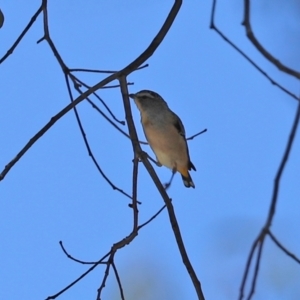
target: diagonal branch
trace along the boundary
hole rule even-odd
[[[299,100],[297,109],[289,136],[284,153],[281,160],[275,177],[271,201],[269,210],[266,222],[264,226],[256,239],[253,243],[250,253],[248,257],[241,285],[239,299],[243,299],[244,296],[246,283],[249,276],[249,272],[250,268],[252,262],[255,249],[258,248],[259,254],[257,257],[255,271],[252,279],[252,283],[250,291],[247,299],[251,299],[254,293],[258,274],[259,266],[261,258],[261,253],[266,236],[269,234],[275,243],[275,241],[270,233],[270,227],[271,229],[273,219],[275,215],[276,208],[278,197],[279,189],[283,172],[287,163],[293,144],[296,134],[299,123],[300,117],[300,102]]]
[[[215,24],[215,15],[217,0],[213,0],[212,9],[211,13],[210,28],[216,31],[219,36],[232,47],[241,55],[259,72],[266,78],[270,81],[270,83],[278,88],[282,91],[290,96],[294,99],[298,101],[298,96],[297,96],[281,85],[273,79],[260,67],[245,53],[226,36]]]
[[[285,73],[300,79],[300,73],[288,67],[283,64],[266,50],[257,39],[252,30],[252,28],[250,20],[250,0],[244,0],[244,20],[242,24],[243,25],[245,26],[246,34],[249,39],[259,52],[269,61],[281,71]]]
[[[4,62],[13,52],[23,38],[31,27],[36,20],[39,15],[42,11],[42,5],[41,5],[34,15],[33,15],[31,19],[20,35],[16,40],[9,50],[7,52],[0,60],[0,64]]]
[[[114,184],[104,172],[100,166],[95,156],[94,155],[92,150],[89,144],[86,134],[79,116],[79,114],[76,107],[74,107],[74,111],[77,123],[86,148],[89,155],[97,169],[106,182],[110,185],[113,190],[116,190],[122,194],[130,199],[132,199],[132,197],[120,188]],[[69,96],[72,103],[74,101],[69,81],[67,75],[65,75],[65,79]],[[78,91],[81,92],[79,88],[78,87]],[[87,97],[88,101],[91,101],[88,99]],[[104,114],[102,115],[106,117]]]
[[[292,253],[278,241],[278,239],[274,236],[270,230],[269,230],[268,234],[273,241],[284,253],[290,257],[299,264],[300,264],[300,260],[297,256]]]
[[[121,282],[120,277],[118,273],[118,271],[116,267],[114,260],[112,263],[112,267],[114,271],[117,282],[119,288],[121,300],[125,300],[123,289]]]
[[[123,125],[125,125],[125,122],[123,121],[118,120],[111,110],[102,98],[101,98],[96,92],[92,94],[102,103],[102,104],[106,109],[113,119],[117,122]],[[81,85],[88,89],[91,87],[85,83],[75,76],[76,75],[70,74],[70,76],[73,82],[76,89],[79,89],[79,85]],[[91,103],[94,109],[96,105],[90,101],[90,105]],[[80,90],[80,94],[82,93]]]

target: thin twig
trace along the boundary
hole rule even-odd
[[[195,134],[188,138],[186,138],[187,142],[189,140],[192,140],[196,137],[208,131],[206,130],[208,129],[205,129],[201,131],[200,132]]]
[[[254,294],[255,292],[256,284],[258,276],[259,269],[261,260],[263,245],[264,247],[264,242],[265,234],[264,234],[258,245],[258,251],[256,259],[255,267],[254,272],[254,274],[252,278],[252,282],[251,287],[247,300],[250,300]]]
[[[36,20],[38,16],[39,16],[42,11],[42,5],[41,5],[36,12],[32,17],[31,19],[22,32],[11,47],[9,48],[7,52],[0,60],[0,64],[4,62],[7,57],[9,57],[13,52],[23,38]]]
[[[66,256],[72,260],[78,263],[85,264],[92,264],[97,266],[97,265],[101,264],[105,264],[108,262],[103,262],[103,260],[107,258],[111,253],[112,250],[111,250],[100,259],[98,261],[94,262],[88,262],[77,259],[70,255],[65,248],[62,241],[60,241],[59,244]],[[161,209],[145,222],[142,224],[138,226],[136,230],[138,231],[155,219],[165,208],[166,206],[164,205]],[[74,284],[84,277],[83,275],[85,274],[85,276],[91,271],[93,270],[91,269],[87,270],[89,271],[88,273],[86,272],[83,274],[69,285],[67,286],[70,287],[74,285]],[[63,292],[67,290],[65,289],[62,290],[55,295],[49,297],[46,299],[55,299],[55,297],[59,295]],[[114,244],[117,245],[118,243]],[[122,242],[124,240],[123,238]]]
[[[83,264],[93,264],[91,265],[98,264],[103,264],[103,262],[96,261],[92,262],[85,261],[74,258],[73,256],[68,253],[64,246],[62,241],[59,242],[60,246],[67,257],[72,260],[78,263]]]
[[[242,300],[245,292],[245,286],[248,278],[250,265],[251,265],[253,257],[253,253],[257,246],[260,252],[262,248],[266,237],[266,236],[270,231],[272,224],[273,219],[275,215],[276,208],[281,180],[281,179],[291,151],[296,134],[299,123],[300,115],[300,101],[298,101],[297,109],[287,142],[286,147],[281,160],[275,177],[271,201],[267,218],[266,222],[263,228],[257,238],[254,242],[247,260],[247,262],[242,281],[240,291],[239,299]],[[252,286],[247,299],[251,299],[254,293],[257,278],[258,274],[258,267],[256,272],[254,274],[252,280]],[[259,266],[260,261],[256,261],[256,265]],[[261,256],[259,255],[258,259],[260,260]]]
[[[300,264],[300,260],[297,256],[290,252],[287,248],[282,245],[272,233],[269,229],[268,234],[273,241],[283,252],[294,260],[298,263]]]
[[[261,68],[247,55],[231,41],[228,39],[226,35],[222,33],[222,31],[217,28],[215,24],[214,17],[215,19],[215,13],[217,0],[213,0],[212,10],[211,13],[211,17],[210,28],[216,31],[218,35],[222,38],[232,47],[241,55],[257,70],[275,86],[285,93],[292,97],[294,99],[298,101],[300,101],[299,100],[298,96],[297,96],[288,90],[278,83],[273,79]]]
[[[113,183],[103,171],[93,153],[90,146],[85,132],[83,127],[76,107],[74,107],[75,116],[85,145],[88,152],[88,154],[91,158],[94,164],[101,175],[105,180],[112,188],[114,190],[116,190],[122,194],[130,199],[132,199],[132,197],[117,186]],[[66,76],[65,78],[69,96],[72,103],[74,101],[67,75]],[[78,87],[77,90],[81,93],[80,89]],[[104,114],[102,116],[106,117]]]
[[[256,248],[260,241],[260,237],[259,235],[253,243],[251,247],[250,254],[249,252],[248,258],[246,264],[246,268],[245,266],[244,272],[240,289],[239,300],[242,300],[244,296],[246,282],[249,274],[251,265],[252,259],[255,253]]]
[[[62,241],[60,241],[59,244],[66,256],[72,260],[78,263],[85,264],[93,264],[92,268],[89,269],[74,281],[70,284],[69,283],[68,288],[72,287],[75,284],[82,279],[97,266],[101,264],[107,264],[107,262],[103,262],[103,260],[107,258],[111,253],[112,249],[100,259],[98,261],[94,262],[88,262],[77,259],[70,255],[65,248]],[[138,231],[155,219],[165,208],[165,204],[161,209],[150,218],[144,223],[138,226],[136,230]],[[60,295],[67,290],[65,287],[64,289],[60,291],[56,294],[52,296],[50,296],[46,299],[54,299],[58,296]],[[117,245],[121,243],[119,242],[114,244]],[[120,242],[122,242],[126,239],[124,239]]]
[[[101,88],[102,89],[107,89],[118,88],[121,86],[118,84],[114,84],[116,85],[108,85]],[[128,86],[133,85],[135,84],[131,82],[127,82],[127,84]]]
[[[98,290],[97,297],[96,299],[99,300],[101,300],[101,293],[105,286],[109,273],[111,265],[113,261],[115,252],[111,252],[110,256],[106,264],[107,264],[107,266],[105,270],[104,276],[102,280],[102,282]]]
[[[232,42],[215,26],[215,20],[214,22],[217,0],[213,0],[211,15],[210,29],[213,29],[228,43],[239,53],[265,77],[274,85],[290,96],[298,101],[298,107],[286,148],[280,163],[274,182],[273,192],[268,215],[265,225],[258,236],[253,243],[248,257],[241,284],[239,299],[243,299],[247,280],[254,253],[257,247],[259,247],[259,253],[256,262],[256,266],[252,281],[251,289],[247,299],[249,299],[253,296],[257,279],[262,249],[266,236],[270,230],[275,213],[280,183],[281,178],[291,150],[298,125],[300,113],[300,99],[289,91],[276,82],[240,49]],[[270,61],[281,70],[289,74],[299,78],[300,74],[291,69],[285,67],[265,50],[256,39],[253,34],[250,23],[250,0],[244,0],[245,6],[245,15],[243,24],[246,26],[247,35],[260,52]]]
[[[100,70],[91,69],[79,68],[72,68],[68,70],[71,72],[85,72],[98,73],[109,74],[113,74],[117,72],[117,71]],[[135,70],[140,70],[149,66],[149,64],[145,64],[145,65],[139,67]]]
[[[292,69],[283,64],[266,50],[257,39],[254,34],[252,30],[252,28],[250,20],[250,0],[244,0],[244,20],[242,23],[245,27],[247,37],[256,48],[264,57],[281,71],[298,79],[300,79],[300,74],[299,72]]]
[[[105,255],[96,263],[92,266],[85,272],[81,275],[75,280],[68,285],[57,293],[53,295],[46,298],[46,300],[50,300],[55,299],[65,292],[81,280],[86,276],[98,266],[101,264],[102,264],[103,260],[111,254],[111,251]]]
[[[289,157],[293,144],[296,134],[299,123],[300,113],[300,102],[299,100],[297,107],[298,105],[297,109],[289,136],[287,142],[286,147],[277,172],[275,177],[271,203],[268,216],[267,221],[265,225],[265,230],[269,230],[270,227],[274,216],[277,202],[280,184],[281,178]]]
[[[135,157],[133,161],[132,183],[132,202],[131,206],[133,210],[133,227],[132,231],[137,233],[138,229],[138,216],[137,197],[137,189],[138,183],[137,185],[138,177],[138,170],[139,162],[137,157]]]
[[[125,300],[123,289],[119,275],[116,267],[114,262],[113,260],[112,265],[115,275],[118,285],[120,293],[121,299],[121,300]]]
[[[142,228],[147,225],[157,217],[166,207],[166,205],[163,205],[152,217],[145,222],[138,226],[138,230]]]
[[[94,102],[88,97],[86,99],[89,104],[98,112],[114,127],[125,136],[130,139],[130,137],[128,133],[127,133],[119,127],[110,119],[109,118]],[[83,94],[84,93],[80,88],[79,86],[75,84],[74,86],[76,90],[77,90],[79,94]],[[114,115],[111,116],[115,119]],[[124,122],[125,125],[125,122],[123,121],[118,121],[120,122]],[[97,97],[95,93],[93,93],[96,97]],[[102,98],[101,100],[103,101]],[[143,143],[145,142],[140,142]]]
[[[86,99],[86,101],[98,112],[114,127],[125,136],[130,139],[130,135],[123,130],[119,127],[111,120],[109,118],[88,96]],[[83,92],[80,88],[79,86],[74,83],[74,84],[75,89],[80,93],[78,94],[83,94]],[[111,111],[111,116],[117,121],[122,124],[125,125],[125,121],[120,121],[116,119],[112,112]],[[97,95],[97,93],[93,93],[99,100],[101,99],[101,104],[102,102],[106,105],[104,101]],[[143,144],[148,145],[148,143],[143,141],[139,141],[139,143]],[[71,75],[71,80],[74,76],[75,75]],[[88,86],[87,85],[83,83],[82,85],[84,86]],[[78,78],[75,79],[78,80]],[[107,109],[109,109],[108,106]]]
[[[46,40],[57,61],[65,74],[68,72],[68,69],[61,56],[56,48],[56,47],[51,38],[48,24],[48,15],[47,4],[48,0],[44,0],[42,1],[43,13],[43,21],[44,33],[44,37],[39,41]]]
[[[119,123],[123,125],[125,125],[125,121],[122,121],[116,118],[116,117],[108,106],[102,98],[95,92],[93,93],[98,100],[99,100],[109,113],[114,120]],[[89,89],[91,87],[83,82],[75,76],[71,74],[69,75],[74,83],[76,89],[77,86],[79,89],[77,82],[78,82],[85,87]],[[82,93],[81,91],[80,89],[80,93]]]

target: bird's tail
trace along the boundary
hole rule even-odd
[[[182,174],[181,174],[183,182],[186,188],[187,186],[187,188],[191,187],[195,188],[195,186],[191,177],[188,171],[186,176],[185,176]]]

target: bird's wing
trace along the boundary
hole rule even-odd
[[[179,134],[184,138],[189,161],[188,164],[188,169],[190,170],[192,169],[196,171],[196,169],[192,162],[190,160],[188,147],[185,134],[185,129],[183,124],[180,118],[174,113],[173,114],[174,118],[174,122],[173,123]]]
[[[182,122],[178,116],[174,113],[173,114],[174,118],[174,122],[173,123],[179,134],[185,139],[185,129]]]

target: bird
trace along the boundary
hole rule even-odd
[[[184,125],[180,119],[169,107],[166,101],[157,93],[150,90],[142,90],[138,92],[129,94],[129,97],[133,99],[140,112],[141,118],[141,122],[145,136],[151,148],[155,154],[159,166],[163,165],[172,170],[172,176],[170,182],[164,186],[167,188],[170,184],[176,171],[181,174],[184,185],[188,188],[195,188],[195,185],[189,173],[191,169],[196,170],[195,165],[190,161],[189,151],[185,135]]]

